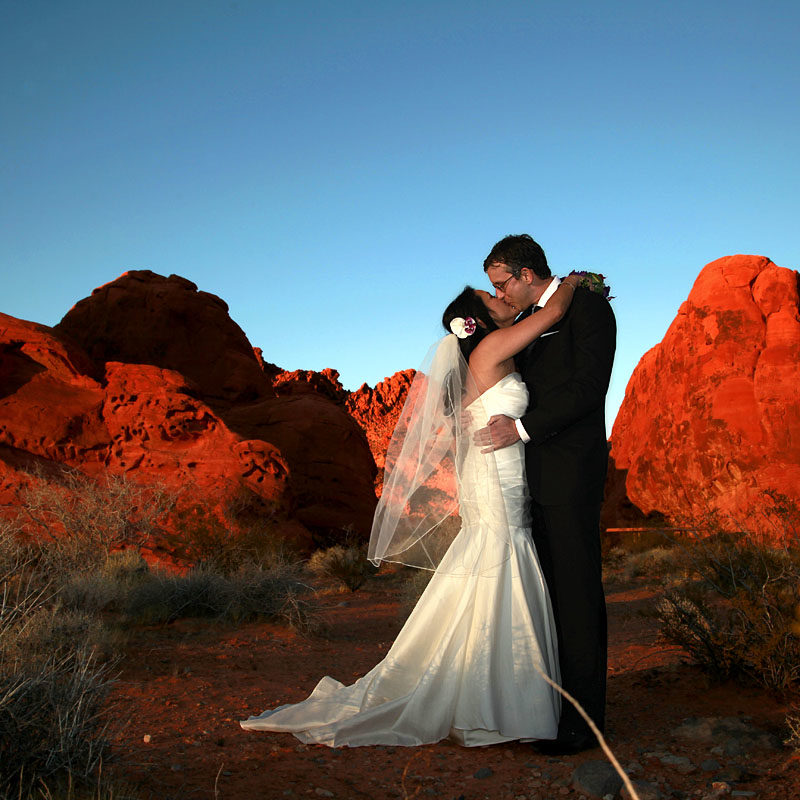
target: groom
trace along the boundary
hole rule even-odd
[[[604,726],[607,648],[605,600],[602,587],[599,522],[608,457],[605,423],[605,400],[615,352],[616,322],[608,300],[580,286],[564,318],[541,336],[517,357],[517,365],[530,393],[528,410],[519,421],[497,415],[476,436],[476,442],[498,450],[521,439],[525,442],[527,479],[532,500],[532,535],[550,593],[557,628],[562,687],[580,703],[602,732]],[[492,248],[483,266],[500,299],[528,314],[545,305],[560,281],[551,275],[543,249],[527,234],[505,237]],[[539,743],[538,749],[549,754],[570,754],[596,746],[596,738],[572,705],[562,698],[562,714],[556,741]]]

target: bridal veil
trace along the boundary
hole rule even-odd
[[[367,556],[373,564],[389,561],[429,570],[445,570],[450,574],[470,574],[491,571],[510,558],[510,534],[494,453],[483,453],[471,442],[474,430],[485,425],[487,417],[480,400],[480,392],[460,351],[456,335],[448,334],[431,348],[413,381],[387,451],[383,491],[375,513]],[[449,546],[462,527],[468,527],[480,517],[484,535],[470,547],[446,557]]]

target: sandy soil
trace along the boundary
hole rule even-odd
[[[417,748],[373,747],[335,750],[301,744],[290,735],[242,731],[236,722],[266,708],[303,699],[325,673],[347,683],[363,674],[384,655],[404,619],[397,576],[381,574],[356,593],[324,595],[326,633],[308,638],[275,624],[252,624],[234,629],[209,622],[185,621],[164,628],[141,631],[131,640],[113,700],[124,727],[116,740],[113,773],[136,787],[142,797],[175,798],[382,798],[439,797],[456,800],[582,797],[571,785],[572,770],[583,761],[605,759],[600,749],[565,758],[545,758],[523,743],[468,750],[448,742]],[[652,601],[653,591],[641,584],[607,586],[610,636],[607,738],[623,766],[631,766],[635,778],[657,785],[662,797],[706,797],[712,781],[732,766],[745,772],[730,788],[766,800],[800,797],[800,763],[789,749],[774,748],[732,757],[710,752],[711,744],[688,743],[672,736],[670,732],[688,717],[749,717],[757,727],[780,735],[787,704],[758,689],[710,684],[699,670],[685,662],[681,651],[658,640],[655,622],[639,614]],[[687,775],[646,754],[662,750],[690,758],[696,768]],[[705,772],[699,765],[707,759],[716,759],[720,768]]]

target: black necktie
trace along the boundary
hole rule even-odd
[[[541,310],[542,308],[541,306],[533,305],[524,310],[517,318],[514,322],[519,322],[525,319],[533,313]]]

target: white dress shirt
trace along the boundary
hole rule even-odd
[[[554,276],[552,280],[533,307],[543,308],[550,298],[554,294],[561,282],[559,278]],[[524,427],[520,419],[516,419],[515,424],[516,428],[521,440],[526,444],[530,441],[530,437]]]

